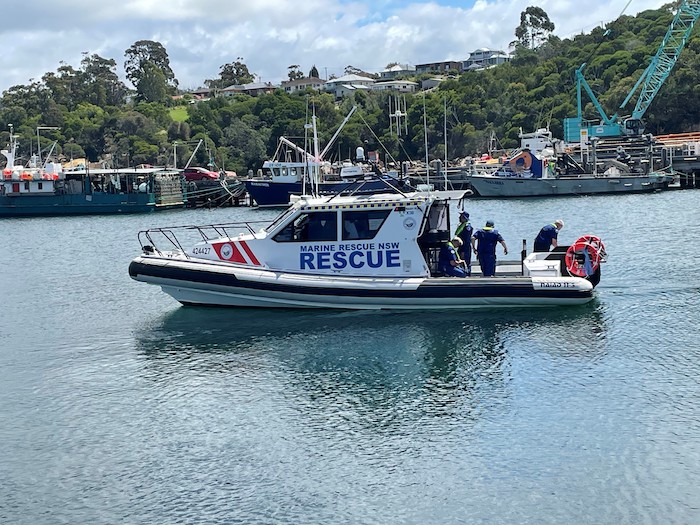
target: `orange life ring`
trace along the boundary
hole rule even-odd
[[[568,248],[565,257],[565,262],[567,270],[571,275],[582,277],[588,277],[594,274],[602,262],[606,260],[607,255],[604,244],[600,238],[592,235],[584,235]]]
[[[532,162],[532,157],[530,153],[526,151],[522,151],[522,152],[508,161],[509,166],[514,170],[521,170],[519,169],[527,170],[531,168]],[[517,163],[520,159],[524,160],[522,166],[518,166]]]

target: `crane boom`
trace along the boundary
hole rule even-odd
[[[663,40],[649,66],[638,82],[637,85],[644,82],[632,116],[633,119],[641,119],[656,95],[671,72],[693,29],[695,23],[700,15],[700,0],[682,0],[678,10]],[[636,85],[620,107],[623,108],[631,98],[636,89]]]
[[[576,70],[578,114],[577,119],[565,119],[565,139],[572,142],[579,140],[581,128],[588,128],[588,136],[610,137],[624,135],[638,135],[643,132],[644,126],[641,119],[669,76],[687,42],[697,20],[700,16],[700,0],[681,0],[676,13],[656,53],[650,63],[618,109],[623,110],[641,86],[639,97],[630,117],[621,122],[618,112],[608,118],[582,74],[585,64]],[[589,125],[582,117],[581,87],[587,93],[601,117],[600,124]]]

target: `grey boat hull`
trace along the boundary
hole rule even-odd
[[[650,192],[665,189],[673,180],[672,176],[664,174],[651,174],[647,175],[603,176],[598,177],[590,176],[551,178],[538,178],[504,177],[485,175],[472,175],[468,177],[472,192],[475,196],[486,197],[535,197],[602,194]]]

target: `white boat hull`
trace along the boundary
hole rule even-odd
[[[464,309],[496,307],[540,307],[585,304],[593,298],[593,285],[585,279],[576,277],[551,277],[533,278],[520,276],[453,278],[391,278],[319,276],[257,269],[237,265],[204,263],[186,259],[167,258],[156,256],[141,256],[134,260],[129,269],[131,277],[136,280],[160,286],[164,292],[183,304],[240,307],[286,308],[329,308],[362,310],[381,309],[414,310]]]

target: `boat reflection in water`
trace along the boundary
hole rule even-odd
[[[148,362],[143,372],[157,380],[165,376],[172,382],[174,373],[186,382],[194,371],[199,375],[226,374],[215,380],[228,384],[258,382],[268,389],[272,383],[305,390],[314,397],[341,391],[359,394],[368,399],[398,398],[407,392],[451,391],[455,389],[504,388],[513,372],[513,360],[554,359],[594,361],[606,352],[606,327],[598,300],[587,305],[562,310],[544,309],[533,311],[483,311],[468,313],[430,313],[419,315],[403,313],[342,311],[321,312],[237,310],[233,317],[230,310],[199,308],[177,309],[139,331],[138,347]]]

